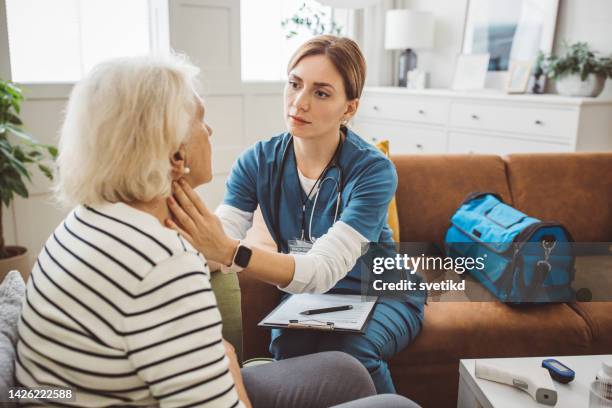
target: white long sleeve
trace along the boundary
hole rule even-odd
[[[294,254],[295,268],[293,280],[285,287],[278,288],[289,293],[325,293],[330,289],[352,269],[361,255],[362,244],[368,242],[367,238],[346,223],[338,221],[330,228],[326,234],[317,239],[310,251],[306,254]]]
[[[222,223],[225,233],[232,238],[241,240],[241,239],[245,238],[247,232],[251,227],[253,223],[253,212],[244,211],[232,206],[224,204],[221,204],[216,208],[215,213]]]
[[[324,235],[317,239],[311,250],[306,254],[294,254],[295,268],[293,280],[285,287],[278,288],[289,293],[323,293],[328,291],[352,269],[361,255],[362,244],[368,242],[367,238],[346,223],[338,221]],[[227,235],[236,239],[243,239],[253,223],[253,214],[228,205],[222,204],[216,209],[215,213],[220,219]],[[225,272],[232,272],[228,268]]]

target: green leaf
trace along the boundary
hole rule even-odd
[[[11,123],[15,125],[21,126],[23,123],[19,117],[9,112],[7,112],[7,116],[9,123]]]
[[[20,177],[19,178],[15,178],[10,181],[12,181],[11,186],[14,192],[18,194],[20,196],[24,198],[28,198],[29,194],[28,191]]]
[[[58,150],[55,146],[49,145],[43,145],[47,150],[50,155],[51,155],[53,159],[56,159],[58,155]]]
[[[31,143],[38,143],[32,138],[33,137],[21,129],[13,125],[9,124],[6,125],[10,132],[16,136],[21,138]]]
[[[48,167],[44,165],[40,164],[39,163],[38,167],[43,174],[50,180],[53,180],[53,171]]]
[[[3,204],[7,207],[8,207],[13,199],[13,194],[12,190],[11,190],[4,188],[0,189],[0,197],[2,201]]]
[[[7,150],[5,146],[0,146],[0,155],[6,159],[6,164],[13,170],[17,173],[19,173],[24,176],[30,180],[30,175],[28,171],[22,163],[13,156],[13,150]]]

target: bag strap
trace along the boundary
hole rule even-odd
[[[505,203],[499,194],[492,192],[481,192],[475,191],[477,192],[470,192],[461,202],[459,206],[460,206],[467,203],[468,202],[486,195],[490,195],[494,197],[500,201],[501,203]]]

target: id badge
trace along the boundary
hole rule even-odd
[[[305,240],[299,239],[295,239],[293,240],[289,240],[288,242],[289,250],[290,254],[305,254],[312,248],[313,244],[313,243]]]

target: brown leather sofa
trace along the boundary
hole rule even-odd
[[[520,210],[540,219],[560,221],[568,228],[577,242],[612,242],[612,153],[569,153],[565,154],[520,154],[503,157],[488,155],[408,155],[392,157],[398,172],[399,184],[396,196],[399,214],[401,240],[405,242],[421,242],[442,243],[451,216],[463,198],[471,191],[493,191]],[[424,326],[416,341],[390,361],[391,370],[398,392],[409,397],[425,407],[455,407],[457,402],[459,358],[596,354],[612,354],[612,303],[600,302],[538,305],[516,308],[496,302],[430,302],[426,305]],[[278,302],[280,293],[276,288],[241,275],[240,280],[242,298],[244,353],[245,358],[268,356],[269,330],[256,327],[258,323]],[[260,218],[249,233],[249,241],[270,248],[275,248]]]

